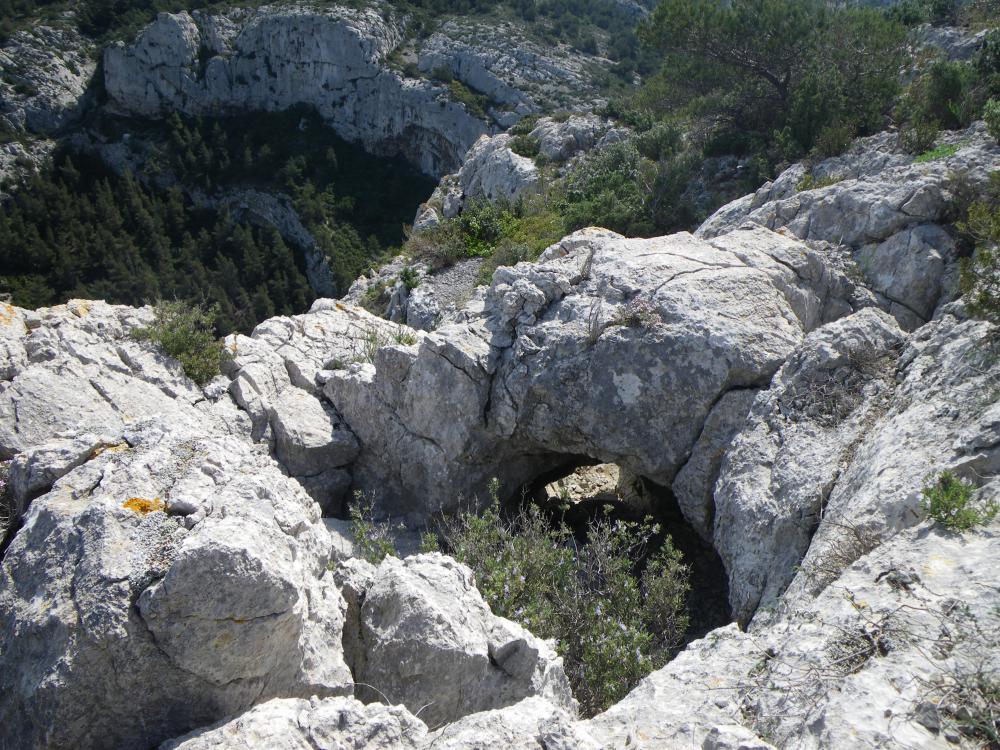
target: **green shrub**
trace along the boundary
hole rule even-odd
[[[133,335],[138,339],[151,341],[160,347],[164,353],[180,362],[186,375],[201,387],[219,374],[223,350],[213,331],[215,308],[204,308],[187,302],[158,302],[154,309],[155,321],[151,327],[135,330]]]
[[[660,546],[653,545],[661,530],[653,524],[596,519],[588,525],[585,543],[579,544],[565,523],[551,524],[536,507],[525,508],[509,519],[502,515],[496,500],[497,484],[491,483],[492,504],[480,514],[463,513],[443,521],[441,535],[445,548],[474,571],[479,589],[495,614],[517,621],[539,636],[556,639],[558,652],[563,656],[565,669],[584,715],[593,715],[622,698],[643,676],[666,663],[680,645],[687,627],[688,571],[667,535]]]
[[[661,121],[645,132],[635,137],[635,145],[640,154],[646,158],[655,161],[668,158],[677,153],[681,146],[683,133],[675,124]]]
[[[976,489],[972,483],[961,479],[951,472],[945,471],[938,475],[934,483],[922,490],[922,511],[949,530],[964,531],[988,522],[996,515],[998,509],[994,502],[978,508],[974,500]]]
[[[910,154],[922,154],[932,148],[940,128],[938,123],[918,120],[901,129],[899,135],[900,146]]]
[[[566,178],[566,199],[565,212],[568,228],[577,229],[589,226],[599,226],[631,236],[652,234],[656,229],[648,212],[650,192],[647,187],[655,180],[656,166],[642,158],[634,143],[622,142],[591,153],[577,164]]]
[[[973,257],[961,260],[960,287],[969,312],[973,315],[1000,323],[1000,250],[997,245],[1000,240],[1000,210],[987,202],[976,202],[969,207],[966,219],[959,223],[959,228],[971,236],[977,244]]]
[[[448,83],[449,93],[453,101],[463,104],[470,114],[480,119],[486,119],[488,115],[486,110],[490,102],[488,97],[482,94],[476,92],[456,78]]]
[[[817,156],[825,158],[841,155],[851,144],[854,134],[854,128],[847,124],[837,124],[823,127],[816,139],[813,151]]]
[[[409,266],[405,266],[400,272],[399,279],[408,291],[411,291],[419,286],[421,278],[417,271]]]
[[[995,140],[1000,141],[1000,100],[992,98],[985,104],[982,115],[989,133]]]
[[[535,128],[540,118],[540,115],[527,115],[520,120],[508,131],[512,136],[527,135]]]
[[[797,184],[796,189],[801,192],[811,190],[827,187],[842,181],[842,177],[831,175],[817,179],[811,172],[805,174]]]
[[[539,140],[528,135],[516,135],[509,141],[509,148],[515,153],[524,157],[533,158],[539,154],[540,148],[540,144]]]
[[[374,516],[374,499],[357,490],[354,494],[354,502],[351,506],[350,513],[355,549],[362,558],[375,565],[379,564],[385,557],[397,555],[390,524],[384,521],[375,521]]]

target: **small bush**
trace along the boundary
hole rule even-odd
[[[940,128],[938,122],[921,121],[914,122],[900,130],[899,136],[900,146],[910,154],[923,154],[932,148]]]
[[[813,151],[818,157],[825,158],[841,155],[849,147],[854,136],[854,127],[847,124],[838,124],[824,127],[817,136]]]
[[[658,309],[651,301],[637,297],[631,300],[627,304],[616,309],[608,325],[613,326],[648,328],[662,322],[661,314]]]
[[[520,120],[508,131],[512,136],[527,135],[535,128],[540,118],[538,115],[527,115]]]
[[[151,341],[157,345],[169,356],[179,361],[186,375],[199,386],[203,386],[220,373],[221,360],[223,352],[221,344],[214,335],[213,324],[216,312],[215,307],[208,308],[177,301],[157,303],[154,310],[155,321],[152,327],[135,330],[134,335],[137,339]]]
[[[518,135],[513,137],[509,143],[509,147],[514,153],[527,158],[534,158],[539,154],[540,148],[540,144],[539,140],[528,135]]]
[[[374,498],[366,495],[360,491],[355,491],[354,496],[354,502],[350,509],[355,548],[362,558],[375,565],[379,564],[385,557],[397,555],[390,524],[374,520]]]
[[[668,158],[678,152],[681,146],[683,135],[681,129],[671,123],[660,122],[647,131],[635,137],[635,145],[640,154],[646,158],[655,161]]]
[[[976,489],[972,483],[961,479],[951,472],[946,471],[939,475],[933,484],[923,489],[922,510],[933,519],[948,529],[956,531],[964,531],[988,522],[996,515],[998,508],[993,502],[978,508],[974,500]]]
[[[482,514],[464,513],[442,522],[442,536],[445,548],[474,571],[479,589],[495,614],[516,620],[541,637],[554,638],[583,715],[593,715],[619,700],[645,675],[666,663],[680,645],[689,622],[685,607],[688,590],[688,571],[667,535],[659,547],[654,545],[661,531],[654,524],[595,519],[588,526],[585,543],[579,544],[565,523],[551,524],[536,507],[525,508],[509,519],[500,513],[495,480],[491,485],[492,503]]]
[[[399,279],[408,291],[411,291],[419,286],[421,278],[415,269],[407,266],[400,271]]]
[[[994,139],[1000,141],[1000,100],[991,98],[985,105],[983,111],[983,117],[989,133]]]
[[[1000,210],[985,202],[978,202],[970,205],[966,220],[959,223],[959,228],[971,236],[976,242],[976,249],[973,257],[961,260],[960,288],[969,311],[972,315],[1000,323],[1000,250],[997,245],[1000,240]]]
[[[842,181],[843,177],[831,176],[817,178],[811,173],[806,173],[796,185],[796,189],[800,192],[824,188]]]

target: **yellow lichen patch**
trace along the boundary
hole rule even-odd
[[[16,319],[16,312],[14,306],[8,303],[0,303],[0,325],[7,326],[11,324]]]
[[[234,638],[232,634],[228,631],[224,631],[217,636],[213,641],[213,647],[219,649],[228,647],[233,642]]]
[[[335,303],[336,308],[341,311],[347,311],[347,307],[343,304],[339,302]]]
[[[164,510],[165,504],[163,500],[159,498],[148,499],[137,497],[131,497],[123,505],[124,508],[131,510],[140,515],[146,515],[150,513]]]
[[[81,318],[86,316],[90,312],[92,303],[87,300],[72,299],[67,303],[69,308],[72,313]]]
[[[90,461],[105,453],[118,453],[126,451],[129,449],[129,444],[123,441],[119,443],[103,445],[99,445],[93,449],[90,455]]]

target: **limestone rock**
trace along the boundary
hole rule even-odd
[[[749,637],[733,624],[713,631],[704,638],[692,643],[668,665],[646,677],[622,701],[582,725],[605,747],[636,747],[645,750],[700,750],[713,726],[741,724],[740,701],[740,681],[758,659]]]
[[[73,299],[67,304],[35,311],[20,311],[9,306],[0,329],[4,335],[0,343],[11,355],[0,393],[0,457],[9,457],[61,434],[91,432],[102,435],[117,435],[134,420],[157,413],[178,423],[196,424],[212,418],[213,405],[205,400],[203,392],[184,375],[179,363],[162,355],[152,344],[134,339],[132,332],[153,323],[152,308],[133,308]]]
[[[542,108],[590,111],[601,96],[594,71],[608,70],[609,62],[597,56],[585,54],[563,45],[543,45],[535,40],[518,24],[513,22],[483,23],[467,18],[447,20],[418,48],[418,67],[427,74],[443,68],[466,85],[488,97],[492,105],[491,114],[507,128],[523,116]]]
[[[31,28],[15,32],[0,48],[0,118],[13,130],[38,134],[53,134],[73,122],[82,112],[85,100],[85,93],[95,69],[92,44],[71,28],[57,28],[44,25],[36,25]]]
[[[805,246],[762,229],[749,229],[708,243],[684,234],[648,240],[626,240],[606,231],[584,230],[547,251],[539,263],[499,269],[483,299],[471,301],[462,315],[425,337],[418,347],[382,349],[371,364],[333,372],[323,390],[364,446],[354,469],[355,486],[372,491],[385,511],[418,519],[481,492],[493,475],[507,488],[516,488],[570,454],[621,465],[636,474],[668,486],[688,456],[714,403],[729,389],[764,386],[806,332],[851,310],[851,283]]]
[[[745,623],[759,606],[772,606],[792,578],[811,541],[813,531],[820,523],[827,499],[841,467],[868,428],[887,407],[895,386],[895,362],[905,337],[891,317],[871,307],[811,332],[776,374],[770,388],[757,395],[748,419],[726,453],[714,494],[714,544],[729,574],[729,597],[734,616]]]
[[[514,750],[596,750],[600,747],[576,721],[574,716],[539,697],[530,697],[505,708],[471,714],[447,725],[429,736],[426,750],[433,748],[444,750],[472,750],[476,748],[493,747]]]
[[[920,508],[921,492],[939,472],[950,469],[980,485],[1000,470],[999,404],[995,397],[1000,385],[1000,367],[995,358],[995,327],[983,321],[967,320],[960,304],[947,307],[948,312],[910,337],[897,365],[899,383],[882,418],[871,426],[851,454],[849,463],[841,468],[829,494],[824,515],[827,522],[820,525],[796,577],[785,596],[784,606],[802,604],[824,588],[841,569],[891,536],[922,521],[924,515]]]
[[[976,710],[974,673],[989,681],[998,680],[996,592],[1000,583],[994,561],[1000,549],[1000,531],[995,523],[986,529],[958,535],[925,525],[901,533],[852,565],[822,595],[753,635],[761,662],[745,684],[746,721],[769,735],[777,746],[816,749],[898,744],[919,748],[954,748],[947,736],[960,737],[954,730],[964,710]],[[923,704],[929,701],[933,711],[926,711]]]
[[[357,439],[335,410],[320,397],[323,383],[335,368],[342,368],[352,361],[373,355],[378,346],[391,343],[406,331],[401,327],[371,315],[363,310],[331,300],[318,300],[307,314],[298,316],[272,318],[259,325],[250,336],[233,334],[225,342],[229,355],[225,370],[230,379],[229,390],[235,401],[251,417],[254,439],[273,445],[276,456],[288,472],[298,479],[321,505],[334,509],[351,484],[346,470],[360,450]]]
[[[545,156],[549,161],[563,162],[581,152],[593,148],[610,129],[610,123],[592,114],[574,115],[562,121],[549,117],[540,118],[530,133],[530,137],[537,139],[539,143],[539,153]]]
[[[886,133],[857,141],[845,155],[821,162],[810,169],[813,178],[832,182],[820,188],[799,190],[805,168],[795,164],[773,183],[769,183],[753,194],[722,207],[697,230],[698,237],[712,237],[729,232],[746,221],[785,231],[801,239],[849,247],[860,273],[881,297],[881,304],[911,331],[931,318],[936,307],[954,294],[955,244],[938,225],[950,222],[955,196],[985,187],[990,173],[1000,167],[1000,148],[979,122],[964,131],[941,134],[937,145],[954,147],[956,153],[928,162],[916,163],[913,156],[902,152],[894,135]]]
[[[348,696],[322,699],[276,699],[263,704],[235,718],[213,727],[196,731],[160,746],[160,750],[249,750],[253,748],[266,748],[270,750],[312,750],[319,747],[358,750],[416,750],[423,747],[427,732],[426,726],[400,706],[387,707],[377,704],[365,705]]]
[[[152,418],[125,427],[126,449],[104,451],[57,480],[50,492],[34,500],[0,568],[0,711],[10,719],[0,730],[0,744],[12,747],[146,748],[274,696],[336,695],[350,692],[352,679],[342,656],[341,634],[346,606],[327,568],[331,544],[314,502],[263,453],[242,436],[212,435],[211,423],[189,427],[167,418]]]
[[[504,200],[512,201],[522,195],[535,189],[541,176],[532,159],[520,156],[509,149],[511,135],[503,134],[492,137],[482,136],[470,149],[458,175],[465,201],[477,198],[484,198],[491,201]]]
[[[154,118],[175,110],[192,115],[237,111],[280,111],[299,104],[312,106],[340,135],[379,155],[402,154],[429,174],[440,176],[458,167],[465,152],[488,127],[447,97],[445,89],[429,82],[402,78],[384,66],[385,56],[402,40],[402,23],[392,15],[384,17],[375,8],[355,9],[333,6],[320,11],[297,7],[267,8],[249,12],[235,10],[223,15],[162,14],[130,45],[113,45],[104,52],[104,80],[112,111]],[[200,49],[215,54],[200,66]]]
[[[576,709],[561,662],[550,644],[538,639],[516,624],[493,615],[474,586],[470,569],[438,553],[399,559],[389,556],[377,568],[360,606],[360,635],[364,660],[353,667],[359,695],[368,699],[402,703],[433,727],[479,711],[507,706],[525,697],[542,696],[575,716]]]

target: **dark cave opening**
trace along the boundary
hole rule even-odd
[[[554,524],[563,521],[573,532],[578,542],[585,543],[588,524],[594,519],[637,521],[650,520],[661,528],[650,549],[659,547],[668,533],[690,571],[690,591],[687,604],[690,621],[684,642],[696,640],[712,630],[732,622],[728,599],[728,581],[724,565],[715,549],[701,537],[684,517],[671,489],[634,475],[614,464],[601,464],[585,457],[572,456],[523,486],[520,495],[513,503],[533,503],[545,513]],[[637,567],[642,567],[643,561],[638,559]]]

